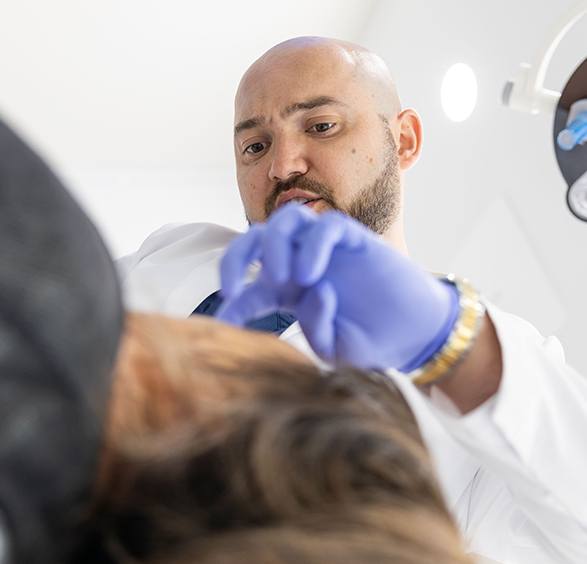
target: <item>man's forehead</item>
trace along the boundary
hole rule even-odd
[[[352,107],[358,103],[365,109],[374,102],[378,107],[378,112],[390,115],[399,110],[399,101],[395,87],[385,63],[377,56],[359,47],[327,41],[305,41],[301,38],[270,49],[248,69],[241,80],[235,99],[235,125],[244,120],[264,115],[279,115],[286,111],[288,106],[322,96],[329,96],[347,104]]]
[[[337,83],[348,81],[355,69],[355,62],[347,53],[340,49],[322,46],[318,47],[271,50],[252,64],[242,77],[237,93],[235,101],[237,107],[245,105],[252,98],[256,99],[260,97],[273,100],[283,93],[295,94],[297,99],[318,95],[317,88],[327,89],[331,84],[335,93]]]
[[[327,106],[333,106],[341,109],[350,107],[344,101],[333,96],[327,95],[317,95],[301,100],[289,103],[281,109],[276,109],[279,115],[283,120],[298,112],[320,108]],[[241,131],[265,125],[270,118],[267,114],[262,111],[244,119],[236,119],[234,131],[235,135],[239,134]]]
[[[276,117],[284,119],[289,117],[299,111],[328,106],[336,107],[339,109],[350,108],[356,95],[356,87],[347,79],[340,79],[336,76],[331,75],[315,80],[302,80],[296,76],[283,76],[280,80],[274,81],[273,77],[265,83],[258,81],[253,83],[242,85],[235,99],[235,111],[234,118],[235,126],[245,120],[262,117],[269,119]]]

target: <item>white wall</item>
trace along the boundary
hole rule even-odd
[[[425,146],[419,163],[408,173],[406,185],[408,245],[414,257],[433,270],[453,269],[470,277],[498,304],[532,321],[542,332],[560,335],[572,363],[587,374],[583,327],[587,312],[584,289],[587,283],[587,262],[584,250],[587,245],[587,223],[581,223],[568,213],[564,199],[566,188],[556,162],[552,142],[552,116],[520,114],[500,106],[502,84],[514,75],[520,62],[532,62],[547,41],[552,25],[575,3],[571,0],[494,0],[490,2],[459,0],[400,0],[380,3],[362,40],[386,59],[396,78],[404,106],[416,107],[424,120]],[[467,62],[477,74],[479,85],[479,104],[470,119],[462,123],[449,122],[441,109],[439,91],[444,72],[455,62]],[[587,17],[565,38],[553,58],[545,86],[560,91],[573,70],[587,55]]]
[[[182,221],[216,221],[237,228],[245,226],[235,182],[232,149],[233,97],[240,77],[249,64],[273,44],[296,35],[313,34],[357,39],[367,22],[374,4],[373,0],[301,0],[278,2],[272,0],[201,2],[187,0],[0,0],[0,112],[14,123],[47,155],[88,208],[117,256],[134,250],[149,232],[164,223]]]
[[[189,0],[0,0],[0,112],[15,122],[52,161],[93,215],[116,256],[133,250],[149,232],[164,223],[180,221],[214,221],[238,228],[245,226],[234,179],[231,141],[232,97],[241,74],[253,60],[274,43],[297,34],[318,34],[360,41],[384,56],[396,77],[404,104],[416,107],[425,121],[425,145],[421,160],[407,176],[407,228],[412,256],[435,271],[453,269],[472,278],[495,302],[530,319],[541,331],[561,335],[571,362],[587,374],[582,327],[587,314],[587,300],[582,296],[587,277],[583,248],[587,245],[587,227],[568,214],[564,201],[565,186],[557,168],[551,144],[551,117],[519,114],[500,106],[501,87],[523,61],[530,61],[543,44],[551,25],[573,0],[527,0],[482,2],[478,0],[300,0],[202,3]],[[480,88],[478,106],[469,121],[455,125],[442,115],[439,92],[444,70],[457,61],[468,62],[477,73]],[[560,46],[550,71],[547,86],[560,90],[574,67],[587,55],[587,21],[582,21]]]

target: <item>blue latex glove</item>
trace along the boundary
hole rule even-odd
[[[360,223],[338,212],[329,212],[319,215],[297,204],[289,204],[272,215],[267,224],[257,224],[230,245],[221,264],[222,292],[226,300],[216,316],[220,319],[238,325],[277,309],[294,312],[311,347],[322,358],[330,362],[349,363],[362,368],[395,368],[408,371],[420,366],[444,345],[458,315],[458,297],[452,285],[441,282],[393,249]],[[255,282],[245,287],[244,277],[249,264],[261,260],[262,270]]]

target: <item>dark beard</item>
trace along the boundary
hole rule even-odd
[[[382,173],[372,184],[366,187],[355,197],[346,210],[340,210],[354,218],[379,235],[383,235],[397,219],[399,215],[401,202],[400,191],[400,181],[398,169],[398,158],[394,141],[390,132],[389,136],[391,144]]]
[[[377,179],[371,184],[365,187],[353,200],[346,209],[338,204],[334,198],[332,190],[323,184],[303,176],[296,176],[285,182],[278,182],[265,203],[265,217],[268,218],[275,209],[275,204],[281,193],[293,188],[298,188],[312,193],[323,200],[329,207],[352,217],[376,233],[381,235],[385,233],[398,217],[400,209],[400,182],[398,170],[398,159],[395,142],[390,131],[386,128],[387,151],[384,169]],[[251,221],[247,219],[250,225]]]

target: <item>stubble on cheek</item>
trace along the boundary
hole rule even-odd
[[[254,223],[258,223],[266,220],[263,214],[263,205],[264,199],[260,193],[259,189],[251,182],[245,184],[246,188],[244,192],[241,189],[241,201],[242,199],[246,220],[249,226]]]

